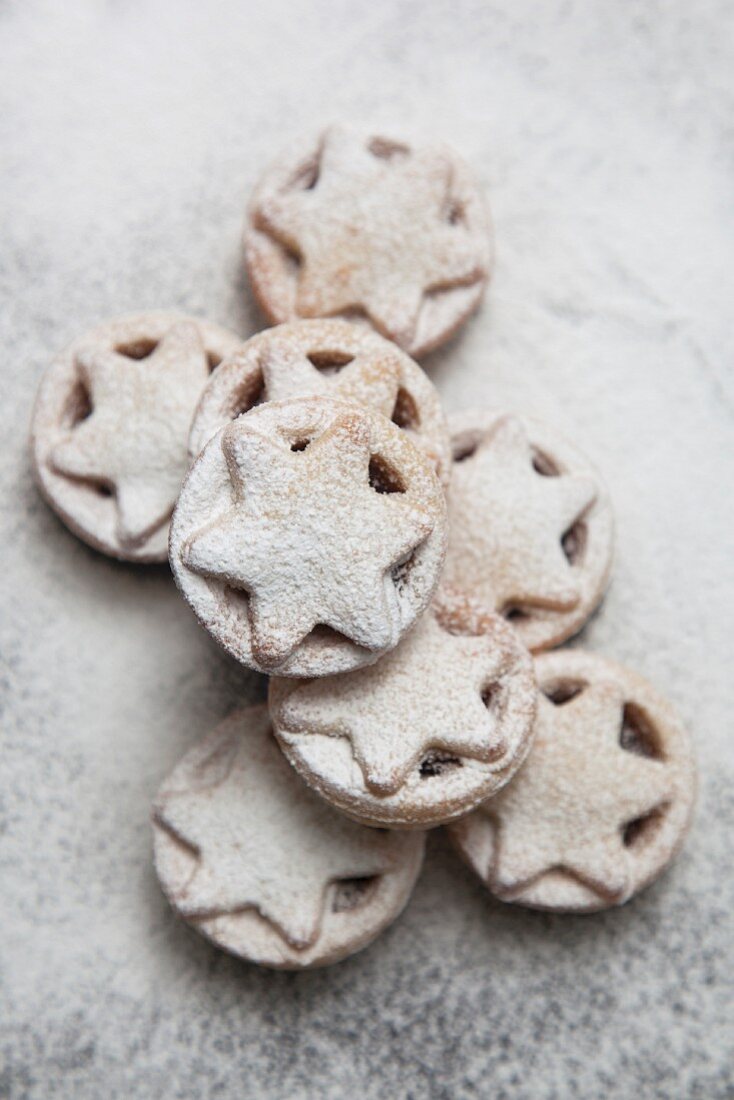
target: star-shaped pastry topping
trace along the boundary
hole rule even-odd
[[[55,470],[70,477],[102,484],[113,491],[117,510],[117,532],[120,543],[130,546],[141,543],[169,518],[188,464],[186,442],[192,413],[209,373],[208,359],[196,324],[183,320],[174,324],[152,353],[139,361],[112,350],[84,349],[76,355],[79,374],[89,394],[92,412],[53,448],[49,461]]]
[[[198,764],[196,780],[186,789],[164,790],[155,807],[155,818],[198,855],[196,869],[172,899],[185,918],[205,918],[251,908],[271,923],[292,947],[303,950],[318,940],[328,885],[342,879],[366,878],[389,873],[396,866],[387,835],[381,836],[337,816],[301,785],[268,734],[266,743],[254,730],[252,739],[240,730],[213,745],[211,753]]]
[[[400,383],[398,363],[392,356],[357,356],[332,376],[315,366],[306,355],[284,342],[271,344],[263,350],[260,360],[268,400],[281,400],[304,396],[331,395],[365,404],[389,419],[394,410]]]
[[[484,761],[498,760],[508,748],[498,730],[496,718],[482,696],[494,682],[505,657],[498,649],[493,655],[474,638],[450,634],[441,628],[430,611],[396,648],[375,665],[335,677],[317,679],[296,687],[282,702],[275,722],[282,733],[317,734],[348,738],[368,791],[381,797],[395,794],[431,749]]]
[[[362,308],[380,331],[402,346],[411,346],[425,292],[441,288],[468,285],[486,276],[487,266],[482,248],[455,209],[452,198],[453,168],[448,155],[433,149],[413,149],[379,140],[369,142],[362,134],[343,127],[332,127],[323,139],[315,182],[305,188],[284,190],[264,198],[255,213],[258,226],[300,257],[301,267],[296,297],[296,314],[302,317],[326,316]]]
[[[451,585],[467,587],[502,611],[518,604],[566,611],[578,604],[580,587],[562,545],[562,538],[593,504],[598,491],[592,477],[577,474],[543,475],[533,465],[534,454],[521,420],[510,416],[501,418],[477,450],[464,460],[455,462],[449,496],[450,540],[444,579]]]
[[[629,856],[623,840],[624,826],[652,812],[672,797],[673,785],[664,762],[628,751],[619,743],[623,720],[624,697],[618,685],[602,682],[586,686],[578,696],[559,706],[541,697],[534,745],[525,764],[507,786],[480,809],[500,827],[490,879],[499,894],[516,893],[550,870],[563,869],[599,894],[611,900],[622,898],[628,890]]]
[[[402,492],[378,492],[370,483],[371,446],[368,414],[356,410],[340,412],[325,431],[313,440],[298,441],[298,451],[257,432],[242,421],[231,423],[222,433],[221,444],[235,491],[234,506],[189,540],[183,555],[186,566],[248,592],[253,655],[263,667],[276,668],[316,626],[323,623],[372,651],[396,645],[400,627],[398,599],[390,571],[428,537],[434,527],[427,514]]]

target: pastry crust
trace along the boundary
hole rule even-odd
[[[668,703],[638,674],[600,656],[575,650],[542,654],[535,662],[540,694],[534,744],[524,765],[506,788],[470,815],[451,826],[450,833],[462,856],[496,896],[503,900],[542,909],[587,913],[623,903],[663,872],[681,846],[691,820],[696,790],[695,765],[689,736]]]
[[[507,783],[522,762],[530,746],[537,696],[531,658],[502,617],[488,613],[443,590],[427,613],[395,650],[374,665],[345,675],[301,683],[274,678],[270,682],[269,704],[276,734],[287,757],[304,779],[337,808],[363,823],[398,828],[425,828],[452,820],[472,809]]]
[[[272,736],[265,706],[236,711],[186,755],[160,787],[153,809],[155,867],[164,892],[175,911],[215,945],[236,956],[266,966],[285,969],[304,969],[332,964],[365,947],[400,914],[410,895],[422,862],[425,837],[421,834],[398,834],[364,828],[339,816],[301,783],[282,756]]]
[[[186,444],[190,420],[211,370],[240,347],[240,337],[210,322],[161,310],[122,317],[105,322],[76,339],[50,365],[41,381],[31,424],[31,451],[35,476],[44,498],[70,529],[90,546],[112,557],[134,562],[166,561],[169,518],[188,464]]]
[[[451,454],[447,424],[436,389],[423,370],[397,346],[364,327],[337,319],[293,321],[256,334],[233,356],[222,363],[212,375],[200,399],[191,427],[189,450],[192,461],[215,432],[237,416],[266,401],[324,394],[342,400],[353,400],[384,415],[398,425],[430,459],[442,483],[447,485],[451,468]]]
[[[239,661],[258,670],[288,676],[323,676],[369,664],[395,646],[429,604],[446,554],[446,518],[444,494],[429,462],[397,427],[382,416],[352,403],[318,397],[268,403],[255,408],[215,434],[194,464],[181,491],[171,524],[170,557],[175,579],[202,624]]]
[[[508,618],[529,650],[536,652],[557,645],[580,630],[602,600],[610,577],[614,543],[614,522],[610,496],[602,478],[583,453],[541,420],[490,410],[483,413],[465,412],[449,419],[454,464],[448,498],[450,533],[445,572],[446,582]]]
[[[448,340],[479,304],[490,274],[492,255],[491,227],[486,202],[468,166],[449,147],[406,140],[358,128],[336,124],[285,153],[264,174],[249,203],[244,241],[246,261],[256,298],[268,318],[276,324],[299,317],[336,316],[360,317],[416,357]]]

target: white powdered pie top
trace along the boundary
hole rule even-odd
[[[369,668],[305,683],[271,679],[269,703],[275,731],[287,757],[309,784],[341,810],[368,824],[408,828],[434,826],[466,813],[505,784],[521,763],[529,747],[536,705],[536,690],[531,658],[508,625],[497,615],[482,615],[462,601],[457,615],[454,601],[444,594],[396,649]]]
[[[258,333],[214,372],[201,397],[192,425],[189,443],[191,459],[195,458],[212,435],[226,423],[264,401],[323,395],[364,404],[395,422],[431,460],[442,483],[447,484],[451,468],[451,454],[447,425],[436,389],[420,366],[391,342],[364,327],[339,320],[301,320]]]
[[[578,651],[558,651],[535,660],[541,694],[533,746],[525,764],[507,787],[473,814],[451,827],[452,837],[471,866],[499,898],[540,908],[573,911],[591,911],[622,903],[660,874],[679,848],[690,821],[695,795],[695,769],[690,741],[668,704],[640,676],[603,658]]]
[[[185,756],[157,793],[153,817],[156,869],[168,899],[181,916],[220,947],[246,959],[270,966],[296,969],[333,963],[366,945],[399,914],[408,899],[422,862],[424,837],[372,830],[355,824],[335,813],[301,783],[280,753],[271,733],[266,707],[260,706],[234,713]]]
[[[70,528],[93,547],[112,556],[131,561],[164,561],[167,555],[168,523],[188,463],[187,440],[191,417],[212,368],[242,345],[239,337],[208,322],[171,313],[155,312],[120,318],[100,325],[75,341],[51,365],[42,379],[33,415],[31,441],[36,476],[45,498]]]
[[[450,419],[454,465],[449,495],[450,538],[444,577],[446,582],[506,616],[532,651],[558,644],[580,629],[602,599],[609,578],[613,552],[613,516],[608,493],[599,474],[581,452],[540,421],[508,414],[466,412]]]
[[[449,147],[413,143],[338,124],[283,156],[265,173],[251,200],[245,237],[246,257],[255,292],[265,313],[275,322],[305,317],[360,313],[380,332],[415,356],[447,340],[478,304],[490,273],[491,233],[486,203],[467,165]]]
[[[193,465],[179,497],[171,527],[170,558],[176,581],[202,623],[238,660],[259,670],[297,676],[326,675],[367,664],[394,646],[430,602],[444,558],[446,535],[445,501],[441,487],[427,460],[397,427],[382,416],[354,404],[318,397],[263,404],[219,430]]]

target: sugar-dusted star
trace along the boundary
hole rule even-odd
[[[189,540],[183,556],[188,567],[248,592],[253,654],[262,666],[274,668],[281,664],[315,626],[323,623],[368,649],[380,651],[397,643],[401,616],[390,570],[430,535],[433,526],[425,512],[400,492],[379,493],[369,484],[370,432],[368,416],[356,409],[338,414],[328,429],[297,453],[254,430],[244,421],[235,421],[224,430],[221,443],[235,491],[234,506]]]
[[[409,346],[415,333],[424,294],[435,289],[470,284],[486,276],[486,260],[462,218],[451,218],[452,164],[441,151],[369,143],[361,133],[339,126],[328,129],[322,144],[316,182],[309,188],[284,190],[263,200],[257,212],[260,227],[301,257],[295,312],[302,317],[328,316],[361,307],[382,333],[403,346]]]
[[[160,795],[154,810],[157,820],[198,855],[197,865],[187,881],[180,885],[171,900],[186,918],[204,918],[251,908],[272,924],[292,947],[304,950],[318,939],[328,885],[341,879],[364,878],[391,872],[396,864],[388,836],[383,844],[375,844],[375,833],[341,818],[307,792],[280,754],[268,733],[264,739],[257,731],[236,730],[214,741],[208,756],[204,756],[188,789],[175,788]]]
[[[498,759],[507,749],[498,730],[496,718],[482,699],[484,691],[494,682],[503,658],[499,650],[493,655],[474,638],[450,634],[439,626],[430,611],[396,648],[376,665],[334,677],[314,680],[296,687],[282,704],[278,719],[287,733],[328,735],[348,739],[369,791],[380,796],[394,795],[430,750],[437,750],[484,761]]]
[[[629,858],[623,837],[624,826],[654,811],[672,797],[672,780],[664,762],[628,751],[620,745],[624,700],[621,689],[609,681],[586,686],[579,695],[559,707],[541,697],[534,745],[525,764],[505,788],[481,808],[498,826],[498,839],[490,878],[497,893],[512,893],[528,885],[547,871],[561,868],[607,899],[622,899],[628,888]]]
[[[117,533],[121,543],[130,546],[141,543],[169,518],[187,466],[186,440],[192,413],[210,371],[198,326],[186,320],[173,325],[150,356],[137,361],[112,350],[82,349],[77,356],[78,371],[90,397],[92,412],[53,448],[49,461],[55,470],[70,477],[101,483],[113,491],[117,512]]]
[[[499,611],[518,604],[562,610],[574,608],[580,597],[580,586],[561,544],[563,536],[596,500],[597,488],[592,477],[573,473],[546,477],[533,467],[533,454],[525,428],[518,417],[503,416],[473,454],[454,465],[449,496],[450,540],[444,579],[450,584],[470,586],[475,594],[493,603]]]
[[[314,365],[304,353],[286,343],[273,342],[262,353],[260,362],[268,400],[278,400],[306,396],[330,395],[364,404],[390,418],[394,410],[400,384],[398,364],[395,356],[375,353],[357,355],[334,375],[329,375]]]

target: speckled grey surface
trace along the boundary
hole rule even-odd
[[[732,284],[731,5],[724,0],[589,4],[542,0],[527,4],[372,0],[372,4],[155,2],[15,4],[0,4],[0,121],[3,234],[0,263],[3,400],[1,404],[3,741],[1,1096],[19,1097],[407,1097],[620,1098],[732,1096],[733,766],[730,656],[734,602],[731,505],[734,443]],[[243,199],[262,164],[294,133],[339,116],[438,129],[476,163],[491,191],[498,235],[498,266],[488,305],[462,336],[428,363],[450,409],[492,401],[541,413],[574,434],[606,472],[619,514],[619,552],[612,592],[583,642],[638,667],[675,700],[695,735],[701,767],[700,808],[686,853],[663,880],[623,910],[588,918],[547,917],[493,904],[437,834],[413,900],[402,919],[368,951],[331,970],[296,977],[259,971],[222,956],[172,918],[150,865],[149,802],[162,776],[202,732],[261,687],[216,651],[179,599],[165,570],[118,567],[84,548],[55,521],[30,484],[24,434],[35,385],[51,351],[110,313],[176,306],[250,333],[258,324],[240,269],[238,242]]]

